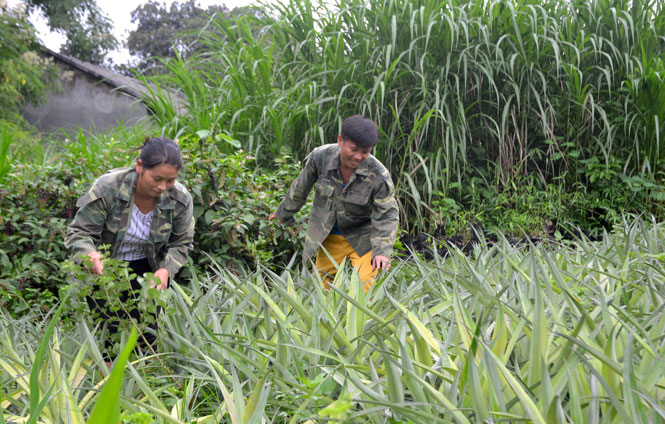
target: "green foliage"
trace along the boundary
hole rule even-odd
[[[140,134],[132,135],[120,129],[116,132],[94,137],[80,133],[76,140],[53,141],[45,148],[40,139],[22,138],[21,132],[9,132],[10,153],[15,160],[10,160],[10,167],[0,188],[0,302],[16,314],[24,313],[33,304],[39,304],[48,309],[55,300],[58,288],[66,280],[60,266],[69,254],[63,243],[66,228],[76,212],[76,201],[89,187],[94,178],[111,168],[130,165],[131,161],[127,159],[130,149],[140,144]]]
[[[9,133],[8,126],[5,122],[0,122],[0,183],[1,183],[6,174],[9,172],[11,159],[9,155],[10,151],[10,146],[12,142],[12,139]]]
[[[132,351],[137,338],[136,330],[132,329],[127,343],[124,347],[116,362],[109,378],[105,384],[91,413],[87,423],[92,424],[115,424],[120,423],[120,412],[121,396],[124,379],[124,374],[126,362]]]
[[[353,0],[329,7],[302,0],[279,4],[267,15],[215,20],[201,37],[208,49],[164,63],[169,75],[144,80],[155,82],[149,102],[162,133],[178,138],[186,161],[180,180],[193,192],[197,220],[195,248],[184,274],[168,293],[146,292],[131,305],[116,302],[130,276],[123,264],[108,260],[108,273],[100,278],[71,263],[60,269],[68,254],[61,243],[76,200],[96,177],[112,167],[131,166],[145,129],[93,137],[79,133],[75,139],[43,146],[40,140],[19,144],[12,126],[2,132],[5,177],[0,188],[0,348],[0,394],[5,421],[27,421],[36,399],[44,422],[85,422],[108,372],[100,352],[105,334],[75,311],[86,312],[85,295],[100,296],[119,309],[161,307],[159,356],[134,356],[121,386],[115,376],[112,391],[120,400],[120,420],[127,422],[286,422],[337,420],[352,422],[526,421],[537,422],[659,422],[665,420],[663,349],[663,225],[626,219],[624,211],[648,211],[663,219],[662,126],[662,4],[637,2],[436,2]],[[498,239],[489,246],[482,239],[466,254],[449,245],[449,256],[399,261],[365,294],[348,268],[339,272],[330,291],[322,289],[320,277],[291,259],[305,235],[299,227],[293,232],[267,219],[298,172],[298,160],[315,145],[335,140],[341,117],[362,112],[380,123],[383,137],[375,153],[392,170],[401,204],[403,227],[415,232],[439,230],[472,238],[471,229],[481,225]],[[516,248],[506,237],[543,234],[543,223],[552,220],[616,228],[597,241],[553,242]],[[55,304],[58,287],[69,294],[67,316],[51,324],[45,338],[42,315]],[[188,98],[182,116],[166,93],[175,86]],[[117,347],[127,338],[126,331],[118,333]]]
[[[0,3],[0,190],[4,184],[3,180],[9,173],[13,164],[20,163],[27,156],[33,157],[38,152],[26,150],[25,145],[34,145],[39,143],[40,136],[34,132],[20,114],[20,108],[28,103],[38,104],[44,100],[47,89],[56,87],[57,68],[52,60],[41,57],[37,52],[40,48],[37,42],[34,27],[27,21],[27,16],[19,7],[12,8]]]
[[[207,26],[212,16],[216,14],[227,16],[231,13],[224,5],[220,6],[212,5],[204,9],[198,6],[195,0],[189,0],[182,3],[176,2],[172,3],[169,8],[164,4],[154,1],[149,1],[137,7],[131,14],[133,23],[137,23],[137,28],[129,33],[127,41],[127,46],[131,54],[139,57],[140,61],[136,68],[142,72],[150,74],[155,73],[151,68],[159,64],[158,58],[176,58],[176,53],[182,57],[187,57],[196,49],[195,44],[199,32]]]
[[[9,173],[9,183],[4,185],[0,191],[1,206],[0,223],[2,230],[0,237],[0,286],[4,307],[11,307],[17,313],[22,313],[30,306],[23,303],[21,299],[42,304],[48,308],[53,297],[43,297],[42,290],[48,290],[55,294],[57,285],[64,278],[60,271],[61,262],[68,254],[62,242],[67,225],[75,210],[75,199],[82,187],[74,182],[80,176],[57,167],[47,167],[35,169],[24,165],[13,168],[20,170],[23,178],[19,181],[13,180],[16,171]]]
[[[266,16],[245,17],[232,21],[220,17],[200,36],[208,48],[185,60],[179,58],[167,65],[171,74],[151,81],[169,87],[182,87],[189,104],[184,117],[177,116],[171,103],[157,92],[154,98],[157,121],[170,135],[193,134],[202,128],[222,129],[265,165],[286,148],[300,159],[315,146],[335,140],[342,118],[358,112],[373,118],[381,127],[381,138],[375,153],[391,170],[402,206],[402,225],[411,232],[432,231],[431,222],[442,220],[432,202],[447,198],[466,209],[470,197],[478,196],[467,182],[476,176],[493,195],[513,192],[511,183],[537,180],[537,187],[562,186],[561,192],[583,190],[598,198],[588,204],[602,204],[600,216],[588,220],[593,223],[612,222],[619,216],[610,211],[611,193],[589,186],[591,175],[582,172],[588,161],[597,159],[600,166],[613,167],[612,160],[621,164],[621,181],[636,181],[647,190],[661,192],[659,171],[663,155],[663,83],[664,68],[662,35],[665,24],[662,2],[528,2],[501,2],[340,1],[333,3],[294,0],[273,5]],[[631,210],[642,208],[661,217],[661,202],[640,201]]]
[[[214,133],[226,132],[231,138],[241,141],[244,150],[256,156],[260,165],[269,166],[274,158],[279,156],[292,140],[292,119],[306,125],[299,117],[300,111],[292,108],[301,93],[285,93],[276,83],[271,70],[275,63],[269,37],[262,29],[266,22],[255,15],[244,15],[232,21],[221,17],[213,21],[208,31],[200,34],[206,49],[186,60],[179,56],[164,64],[168,74],[148,78],[147,82],[160,89],[151,91],[148,101],[155,112],[155,121],[166,133],[173,137],[192,136],[201,130],[208,130]],[[173,102],[165,88],[176,88],[188,99],[184,116],[179,116]],[[224,45],[225,52],[219,55],[217,49]]]
[[[130,284],[137,276],[127,267],[127,262],[106,257],[104,261],[104,275],[91,274],[88,270],[91,265],[89,257],[80,258],[81,265],[69,260],[64,261],[61,266],[69,283],[60,289],[59,296],[66,304],[68,314],[86,321],[91,328],[98,326],[102,328],[113,323],[118,327],[118,333],[105,332],[104,336],[106,345],[116,354],[121,354],[123,335],[130,331],[138,329],[138,336],[144,348],[148,349],[149,344],[144,331],[155,322],[159,308],[168,308],[167,304],[172,292],[167,290],[158,290],[154,287],[156,277],[150,272],[138,278],[141,290],[134,290]],[[89,304],[93,301],[95,305],[103,305],[104,311]],[[105,253],[105,248],[99,250]]]
[[[665,417],[663,408],[665,369],[662,336],[665,325],[663,302],[665,231],[663,225],[633,219],[618,226],[600,240],[515,247],[502,238],[491,246],[480,243],[469,256],[453,248],[447,258],[401,261],[365,294],[354,274],[342,269],[330,290],[323,290],[320,278],[306,267],[286,268],[276,273],[261,267],[230,272],[219,264],[194,273],[189,287],[174,284],[170,312],[160,315],[160,356],[130,356],[122,386],[112,378],[96,352],[103,341],[83,321],[72,327],[67,321],[39,319],[35,314],[13,320],[0,309],[1,387],[5,420],[23,422],[30,413],[29,369],[41,369],[34,374],[41,395],[53,387],[39,418],[47,422],[83,422],[109,401],[98,391],[104,383],[120,396],[120,418],[126,422],[185,423],[320,422],[330,419],[356,423],[439,422],[444,418],[453,423],[509,420],[536,422],[661,422]],[[48,338],[42,334],[50,321],[53,330]],[[120,360],[113,373],[123,368]]]
[[[37,103],[43,100],[46,89],[54,83],[56,72],[51,60],[42,58],[35,52],[39,49],[34,28],[27,20],[27,16],[17,8],[10,8],[5,5],[0,5],[0,121],[8,121],[13,124],[24,122],[18,112],[20,107],[28,102]]]
[[[503,190],[497,191],[480,178],[469,177],[463,208],[459,208],[460,212],[449,216],[447,221],[452,221],[450,230],[444,226],[448,235],[463,234],[473,239],[474,234],[465,234],[471,226],[478,226],[490,234],[505,234],[510,237],[546,237],[548,229],[544,227],[548,221],[574,222],[588,229],[590,222],[584,214],[589,210],[590,205],[585,203],[589,200],[578,192],[566,192],[561,184],[549,184],[543,187],[537,179],[523,177],[510,181]]]
[[[109,418],[119,414],[122,389],[124,382],[123,374],[126,360],[132,350],[137,333],[132,332],[109,377],[103,379],[102,374],[109,374],[103,361],[98,369],[86,356],[97,348],[88,341],[83,341],[77,346],[73,346],[68,343],[67,331],[72,331],[72,328],[62,329],[61,314],[64,310],[65,303],[61,303],[53,314],[43,317],[43,321],[33,314],[27,320],[15,322],[30,333],[17,333],[15,328],[6,328],[6,311],[1,311],[0,325],[5,336],[0,343],[4,357],[0,363],[0,375],[3,387],[11,393],[2,393],[3,407],[0,416],[0,423],[7,417],[9,423],[18,420],[27,423],[50,422],[85,422],[84,417],[89,415],[88,422],[115,422]],[[85,381],[89,382],[92,391],[82,396],[78,384]],[[63,364],[67,364],[70,374],[66,375]],[[25,401],[25,409],[19,406]],[[96,392],[103,385],[101,393]],[[26,337],[32,339],[27,344]],[[11,381],[4,380],[8,375]],[[24,326],[28,322],[33,324]]]
[[[89,187],[95,179],[109,169],[134,165],[137,155],[133,148],[141,145],[146,129],[138,128],[128,131],[120,128],[114,132],[97,136],[89,136],[80,131],[74,140],[51,141],[49,149],[42,147],[40,140],[18,145],[9,135],[13,155],[24,159],[11,162],[0,190],[0,303],[16,314],[23,314],[35,304],[48,308],[55,302],[59,287],[66,284],[67,278],[60,265],[70,255],[63,243],[66,228],[76,212],[76,201]],[[300,213],[301,225],[294,230],[268,220],[268,216],[275,210],[281,198],[299,171],[299,164],[287,155],[275,160],[278,171],[269,173],[255,166],[254,158],[236,149],[237,142],[222,133],[200,132],[201,136],[186,137],[180,140],[186,167],[179,178],[193,194],[197,224],[192,262],[203,266],[210,263],[211,259],[240,265],[261,262],[287,263],[304,239],[304,218],[309,212],[308,206]]]
[[[70,55],[84,61],[96,64],[102,64],[108,52],[118,47],[118,42],[112,34],[113,24],[102,12],[95,0],[27,0],[28,10],[39,10],[46,16],[50,29],[64,34],[67,38],[61,52]]]
[[[40,385],[39,376],[46,355],[49,342],[64,305],[64,302],[56,310],[40,342],[30,374],[30,394],[29,398],[30,414],[28,424],[34,424],[38,422],[38,418],[44,408],[45,404],[53,391],[54,386],[50,386],[42,398],[40,391]]]
[[[655,181],[646,169],[634,175],[627,175],[624,171],[626,164],[619,161],[614,155],[610,155],[606,163],[600,163],[596,157],[581,161],[580,168],[576,171],[585,176],[587,181],[584,187],[586,188],[585,199],[588,205],[585,209],[590,211],[591,225],[596,224],[595,220],[608,222],[612,225],[619,223],[624,212],[629,212],[638,214],[650,210],[658,221],[664,219],[662,205],[665,198],[665,186],[662,179],[662,161],[655,167],[659,170],[655,173]]]
[[[240,150],[230,153],[222,153],[234,149],[236,142],[223,133],[213,134],[202,130],[197,136],[182,139],[179,144],[187,151],[185,183],[193,196],[195,204],[194,214],[196,219],[196,242],[198,249],[194,256],[194,263],[201,265],[206,264],[213,260],[224,263],[233,262],[240,264],[288,262],[296,248],[300,247],[304,239],[303,221],[295,230],[284,227],[276,221],[270,222],[267,217],[276,209],[283,195],[299,171],[299,164],[287,155],[274,160],[278,171],[268,173],[257,167],[254,158]],[[310,210],[308,205],[298,214],[299,219],[303,220]]]

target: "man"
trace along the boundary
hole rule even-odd
[[[290,225],[294,223],[293,215],[303,206],[313,186],[317,187],[310,216],[303,255],[306,261],[317,251],[316,268],[326,279],[326,287],[336,273],[338,267],[329,259],[326,250],[338,265],[346,257],[357,270],[366,293],[375,280],[379,269],[389,270],[391,266],[389,259],[395,241],[399,217],[398,207],[394,195],[394,187],[389,173],[383,164],[369,153],[378,141],[378,130],[374,122],[359,115],[355,115],[343,120],[341,133],[337,138],[337,143],[317,147],[305,159],[303,169],[291,186],[276,212],[271,215],[270,219],[277,217],[283,224]]]

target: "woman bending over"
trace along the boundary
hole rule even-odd
[[[162,290],[168,287],[169,281],[185,263],[192,245],[194,232],[193,206],[191,196],[185,187],[175,180],[182,165],[182,159],[177,143],[167,138],[148,138],[142,146],[140,156],[134,167],[111,170],[97,179],[88,192],[76,202],[79,209],[67,232],[65,244],[77,258],[88,256],[91,264],[90,271],[101,276],[105,270],[102,255],[98,250],[100,245],[111,245],[110,257],[128,262],[128,267],[138,276],[151,271],[160,280],[156,288]],[[96,309],[107,322],[110,333],[117,332],[117,324],[105,306],[105,302],[88,297],[90,309]],[[140,284],[135,278],[131,283],[132,291],[141,290]],[[119,293],[121,301],[125,301],[129,293]],[[139,318],[138,313],[135,309],[129,312],[132,317]],[[152,344],[155,336],[149,336],[148,343]]]

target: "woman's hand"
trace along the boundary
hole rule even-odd
[[[155,287],[158,290],[164,290],[168,288],[169,275],[169,271],[165,268],[161,268],[156,271],[155,270],[154,276],[160,278],[158,279],[162,282],[156,286],[152,283],[151,288]]]
[[[102,262],[103,255],[97,251],[92,250],[86,255],[90,258],[91,262],[91,266],[89,269],[89,271],[98,275],[102,275],[103,271],[103,260]]]

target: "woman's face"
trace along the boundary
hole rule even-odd
[[[178,170],[175,166],[167,164],[162,164],[149,169],[144,168],[139,158],[136,165],[136,170],[138,174],[138,178],[136,191],[139,196],[157,198],[165,191],[169,189],[175,184],[178,172]]]

